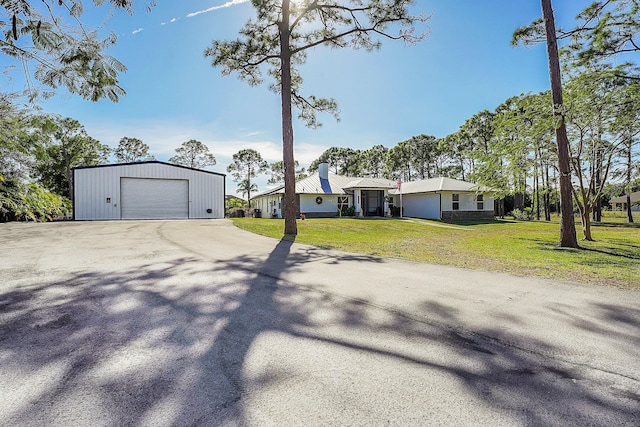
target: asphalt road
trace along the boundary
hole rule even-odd
[[[327,250],[251,235],[222,220],[79,222],[44,224],[0,224],[0,426],[218,426],[359,425],[640,426],[640,293],[400,261]]]

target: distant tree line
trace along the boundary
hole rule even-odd
[[[309,172],[316,172],[319,163],[329,162],[331,172],[341,175],[372,177],[408,181],[442,176],[475,182],[493,189],[498,199],[507,200],[512,208],[522,211],[532,205],[534,217],[550,220],[551,213],[556,211],[558,170],[554,137],[554,120],[550,92],[524,94],[508,99],[493,111],[482,111],[467,119],[456,132],[441,138],[423,134],[398,143],[390,148],[378,144],[367,150],[331,147],[310,164]],[[603,202],[612,197],[630,193],[640,185],[639,139],[640,129],[640,80],[620,78],[628,72],[625,67],[598,66],[573,69],[565,76],[565,116],[570,145],[575,207],[581,215],[586,238],[590,239],[590,219],[600,220]]]
[[[626,53],[631,61],[640,50],[637,40],[640,27],[640,8],[635,0],[595,1],[578,15],[578,26],[569,30],[557,29],[557,39],[568,41],[561,51],[564,66],[562,75],[564,100],[561,111],[555,111],[550,91],[536,94],[523,94],[507,99],[493,111],[481,111],[466,120],[456,132],[441,138],[423,134],[398,143],[390,149],[379,144],[367,150],[333,147],[327,150],[309,166],[309,172],[316,171],[320,162],[329,162],[332,172],[343,175],[381,177],[406,181],[441,176],[467,180],[492,188],[503,203],[499,207],[499,215],[512,208],[522,213],[529,206],[534,217],[550,220],[551,211],[557,211],[559,171],[555,132],[561,119],[567,133],[573,207],[580,215],[585,240],[591,240],[591,220],[600,221],[604,204],[610,197],[627,195],[627,220],[633,222],[629,194],[640,189],[640,74],[636,62],[611,61],[615,56]],[[513,44],[530,44],[545,40],[544,20],[540,19],[514,32]]]

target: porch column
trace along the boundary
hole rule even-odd
[[[389,204],[388,200],[389,198],[388,191],[389,190],[385,189],[383,194],[384,206],[384,216],[391,216],[391,214],[389,208]]]
[[[354,193],[353,198],[354,196],[354,201],[355,215],[358,217],[362,216],[361,191],[360,189],[354,189]]]

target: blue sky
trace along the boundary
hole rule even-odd
[[[296,159],[305,167],[331,145],[365,150],[378,143],[389,147],[421,133],[443,137],[457,130],[465,120],[483,109],[492,110],[509,97],[523,93],[544,91],[549,87],[546,52],[543,45],[530,48],[514,48],[509,45],[515,27],[527,24],[541,15],[538,0],[417,0],[413,12],[433,15],[428,23],[429,38],[415,46],[405,46],[402,42],[384,41],[381,50],[372,52],[318,48],[309,53],[307,63],[301,67],[305,94],[336,98],[340,106],[341,121],[337,122],[330,116],[320,116],[324,126],[316,130],[308,129],[298,122],[294,123]],[[234,76],[223,77],[202,54],[214,39],[233,39],[252,13],[251,3],[241,0],[189,0],[179,1],[159,0],[151,12],[145,12],[143,0],[136,0],[136,12],[131,16],[119,10],[104,25],[119,36],[118,42],[109,52],[129,68],[120,80],[127,93],[117,105],[104,100],[94,104],[63,92],[41,105],[45,111],[75,118],[83,124],[91,136],[112,147],[124,136],[141,138],[158,160],[166,161],[185,140],[196,139],[206,143],[218,162],[211,170],[224,173],[234,153],[245,148],[255,148],[269,163],[281,159],[280,97],[269,91],[266,85],[252,88]],[[570,27],[575,16],[589,1],[556,1],[556,21]],[[103,8],[96,10],[86,5],[87,19],[104,20],[108,10]],[[264,175],[256,180],[260,191],[268,189]],[[228,175],[227,194],[234,194],[236,185]],[[19,90],[20,79],[15,79],[6,89]]]

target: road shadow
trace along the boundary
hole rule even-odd
[[[294,424],[304,418],[306,411],[319,411],[318,424],[364,424],[366,420],[400,425],[457,424],[453,408],[449,420],[433,419],[431,409],[439,403],[420,400],[406,402],[419,417],[411,419],[383,396],[429,396],[433,378],[448,378],[462,387],[450,402],[494,413],[499,421],[522,425],[605,425],[637,425],[640,421],[640,400],[632,388],[619,388],[612,372],[593,376],[592,369],[553,356],[562,351],[550,343],[495,328],[466,329],[463,314],[436,301],[416,301],[417,312],[408,312],[287,282],[283,277],[308,262],[322,262],[330,266],[348,261],[353,269],[367,269],[382,261],[375,257],[348,254],[338,258],[323,250],[294,248],[293,241],[280,240],[266,258],[241,256],[228,261],[205,261],[200,257],[184,257],[160,264],[150,263],[108,275],[96,272],[71,275],[60,281],[11,288],[0,293],[0,373],[6,398],[0,425],[211,425]],[[351,396],[342,405],[363,418],[344,418],[345,413],[323,404],[319,397],[316,407],[297,407],[298,413],[263,407],[257,412],[252,406],[252,396],[273,393],[273,405],[285,404],[274,399],[285,387],[296,387],[289,363],[305,345],[315,349],[299,357],[334,376],[330,381],[318,374],[324,392],[347,393],[341,388],[359,378],[343,379],[359,369],[374,389],[362,391],[362,396]],[[611,337],[636,352],[640,344],[640,313],[621,306],[601,304],[578,326],[604,337]],[[415,383],[396,384],[383,381],[397,374],[395,367],[415,374]],[[597,319],[623,325],[623,332],[618,328],[597,330]],[[557,312],[567,325],[576,321],[570,312]],[[347,358],[365,358],[368,364],[354,366]],[[321,397],[322,392],[309,387],[304,393]],[[336,348],[345,360],[328,351]],[[624,380],[637,385],[638,378]],[[85,408],[66,412],[62,408]]]

